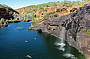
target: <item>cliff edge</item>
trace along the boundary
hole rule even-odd
[[[70,45],[74,47],[80,51],[78,52],[80,52],[85,55],[87,59],[90,59],[90,4],[86,4],[82,7],[81,7],[78,9],[73,13],[68,15],[62,16],[52,19],[48,19],[43,22],[41,22],[43,23],[35,27],[29,28],[31,29],[38,30],[36,31],[42,32],[46,32],[55,36],[59,38],[61,38],[60,35],[63,34],[65,35],[65,39],[63,39],[69,43],[69,45]],[[63,26],[65,29],[65,33],[60,32],[63,30]]]

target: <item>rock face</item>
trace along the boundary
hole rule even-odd
[[[86,56],[87,59],[90,59],[90,36],[88,32],[86,31],[89,30],[90,30],[90,5],[84,5],[84,6],[80,8],[74,13],[70,15],[70,19],[64,21],[62,25],[63,26],[65,27],[67,31],[66,36],[66,41],[71,45],[76,48],[82,53]]]
[[[61,32],[62,29],[63,31],[62,27],[65,27],[66,33],[63,35],[65,35],[65,39],[63,40],[66,40],[69,44],[77,49],[83,54],[85,55],[87,59],[90,59],[90,36],[89,35],[90,33],[87,32],[87,30],[90,30],[90,5],[84,5],[84,6],[78,9],[74,13],[67,15],[58,17],[53,19],[49,19],[45,21],[41,24],[40,25],[33,28],[35,30],[40,30],[40,32],[46,32],[60,38],[60,35],[64,33]]]
[[[9,26],[8,25],[8,21],[6,20],[14,19],[13,15],[14,17],[14,14],[19,14],[19,13],[11,8],[5,7],[2,8],[0,8],[0,28],[3,27]]]
[[[8,19],[13,18],[11,19],[15,18],[13,16],[14,13],[20,14],[18,12],[10,8],[9,7],[7,11],[5,8],[0,8],[0,20],[1,18]]]
[[[9,26],[8,25],[7,19],[6,21],[3,17],[1,20],[0,18],[0,28],[3,27]]]

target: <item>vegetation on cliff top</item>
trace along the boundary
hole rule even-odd
[[[90,29],[88,29],[87,32],[90,37]]]
[[[16,10],[21,13],[20,17],[23,13],[23,16],[21,17],[28,17],[32,18],[32,22],[38,22],[46,19],[46,17],[45,19],[46,15],[48,15],[51,16],[47,18],[52,18],[52,15],[54,17],[66,15],[71,13],[72,12],[76,11],[72,9],[75,8],[73,9],[78,8],[85,4],[90,3],[90,1],[84,0],[86,1],[65,1],[67,0],[63,1],[59,2],[60,1],[55,2],[51,2],[38,5],[33,5],[22,8]],[[51,15],[49,15],[49,14],[50,14]]]

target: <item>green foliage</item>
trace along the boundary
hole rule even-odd
[[[20,17],[21,20],[25,18],[24,17]]]
[[[90,33],[90,29],[88,29],[87,32]]]
[[[36,23],[37,22],[41,21],[46,20],[46,16],[43,16],[41,19],[37,18],[39,19],[32,18],[32,22]]]
[[[45,20],[47,18],[44,16],[43,15],[42,19],[39,20]]]
[[[38,12],[47,12],[48,8],[49,9],[62,8],[60,9],[64,8],[67,9],[68,7],[72,8],[76,6],[82,5],[86,3],[89,3],[90,1],[89,2],[83,1],[84,2],[80,1],[71,1],[66,0],[59,2],[60,1],[55,2],[51,2],[37,5],[33,5],[25,7],[24,8],[25,12],[24,10],[24,15],[30,14],[30,19],[31,17],[33,21],[36,22],[44,20],[47,18],[49,17],[47,16],[52,17],[57,17],[58,15],[54,13],[55,14],[48,14],[48,12],[46,16],[45,14],[41,19],[36,20],[35,18],[39,18],[38,15],[37,17],[35,13]],[[72,10],[73,12],[75,11],[73,10]],[[21,7],[21,9],[22,9],[22,8]]]
[[[8,13],[9,9],[7,8],[5,8]]]
[[[32,19],[33,22],[37,22],[37,20],[33,18]]]
[[[32,18],[36,18],[37,17],[36,14],[31,14],[30,18],[31,17]]]
[[[33,5],[26,7],[24,7],[26,14],[31,13],[33,14],[35,11],[42,11],[54,8],[64,8],[71,7],[83,4],[86,2],[75,1],[71,1],[63,0],[65,1],[57,2],[51,2],[38,5]]]
[[[53,17],[57,17],[59,15],[55,14],[52,14],[49,16]]]
[[[90,29],[88,29],[87,32],[90,37]]]
[[[10,20],[13,20],[11,17]]]
[[[14,16],[19,16],[19,14],[14,14]]]

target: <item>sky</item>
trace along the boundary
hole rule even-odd
[[[35,5],[44,3],[53,2],[60,1],[64,1],[62,0],[0,0],[0,4],[4,4],[9,6],[10,7],[14,9],[16,9],[24,7],[31,5]],[[71,1],[82,1],[80,0],[68,0]]]

